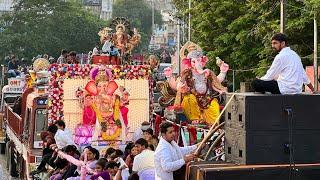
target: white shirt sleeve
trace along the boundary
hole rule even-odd
[[[67,146],[68,145],[74,145],[75,144],[73,140],[73,136],[70,130],[69,129],[65,129],[64,131],[64,135],[63,139]]]
[[[162,169],[167,172],[172,172],[177,170],[181,168],[185,163],[184,159],[180,159],[175,161],[172,161],[170,152],[168,148],[163,148],[159,153],[160,161]]]
[[[189,154],[196,150],[197,146],[198,145],[194,145],[192,146],[180,147],[181,152],[184,156],[185,155]]]
[[[302,76],[303,80],[304,85],[307,85],[311,83],[311,82],[308,77],[305,71],[301,72],[304,74],[302,74],[303,78]]]
[[[134,158],[132,170],[134,172],[139,172],[140,168],[139,169],[139,164],[142,163],[139,159],[139,157],[137,156]]]
[[[281,61],[280,57],[278,56],[276,56],[271,66],[267,72],[262,78],[261,76],[261,80],[269,81],[277,79],[277,78],[279,75],[283,67]]]

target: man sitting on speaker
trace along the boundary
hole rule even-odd
[[[310,82],[303,67],[301,60],[299,56],[295,51],[291,50],[289,46],[288,48],[287,36],[281,33],[276,33],[272,38],[272,49],[279,53],[275,58],[271,66],[265,75],[259,79],[255,79],[252,83],[252,86],[255,91],[264,93],[266,92],[270,92],[273,94],[297,94],[302,92],[302,88],[303,84],[308,86],[313,93],[314,89],[313,86]]]

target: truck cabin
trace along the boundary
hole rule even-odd
[[[46,131],[48,126],[48,112],[47,108],[48,102],[48,96],[45,94],[39,94],[35,92],[32,93],[27,96],[27,99],[25,116],[24,127],[24,134],[28,141],[28,149],[32,149],[36,151],[36,149],[38,149],[40,153],[39,155],[41,155],[41,149],[43,145],[41,139],[40,134],[42,131]],[[38,155],[38,153],[32,153],[30,154]]]
[[[6,85],[2,88],[1,99],[1,103],[0,107],[1,111],[4,111],[5,107],[6,104],[10,106],[12,108],[17,98],[22,96],[25,84],[25,79],[23,78],[9,78],[8,81],[8,85]]]

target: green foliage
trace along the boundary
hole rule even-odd
[[[240,70],[245,69],[257,68],[256,70],[250,71],[236,72],[236,82],[252,80],[254,77],[263,75],[272,61],[275,55],[271,48],[271,38],[273,34],[280,31],[280,0],[205,0],[207,1],[192,0],[192,7],[191,11],[192,17],[192,40],[200,45],[208,54],[208,56],[211,60],[207,66],[212,69],[216,68],[214,60],[217,55],[229,64],[232,69]],[[290,46],[302,57],[312,54],[313,47],[313,16],[314,12],[319,12],[320,8],[320,0],[311,0],[307,1],[287,1],[287,15],[286,34],[288,35]],[[179,11],[178,16],[186,17],[188,12],[187,0],[173,0]],[[303,59],[304,65],[310,65],[311,61],[308,59]],[[232,72],[228,73],[228,80],[232,80]]]
[[[0,34],[0,58],[10,54],[15,54],[21,58],[23,57],[29,59],[39,54],[44,54],[46,53],[57,58],[59,56],[61,49],[74,50],[74,51],[86,53],[94,47],[99,38],[97,34],[100,28],[106,23],[83,8],[81,4],[76,1],[67,1],[67,2],[59,0],[20,0],[14,7],[14,11],[1,17],[0,20],[0,28],[3,30]]]
[[[124,17],[128,19],[133,27],[137,28],[139,32],[141,35],[141,43],[136,50],[139,51],[147,51],[152,32],[152,8],[147,4],[146,4],[144,0],[115,0],[114,4],[113,5],[113,12],[112,16],[115,17]],[[155,24],[162,25],[162,19],[161,15],[159,11],[155,10],[154,14],[155,16]]]

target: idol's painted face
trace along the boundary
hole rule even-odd
[[[101,92],[107,93],[105,92],[107,92],[108,82],[106,81],[101,81],[103,82],[99,82],[97,85],[97,90],[99,95]]]
[[[91,106],[94,102],[94,97],[89,95],[88,94],[85,98],[84,102],[84,106]]]

